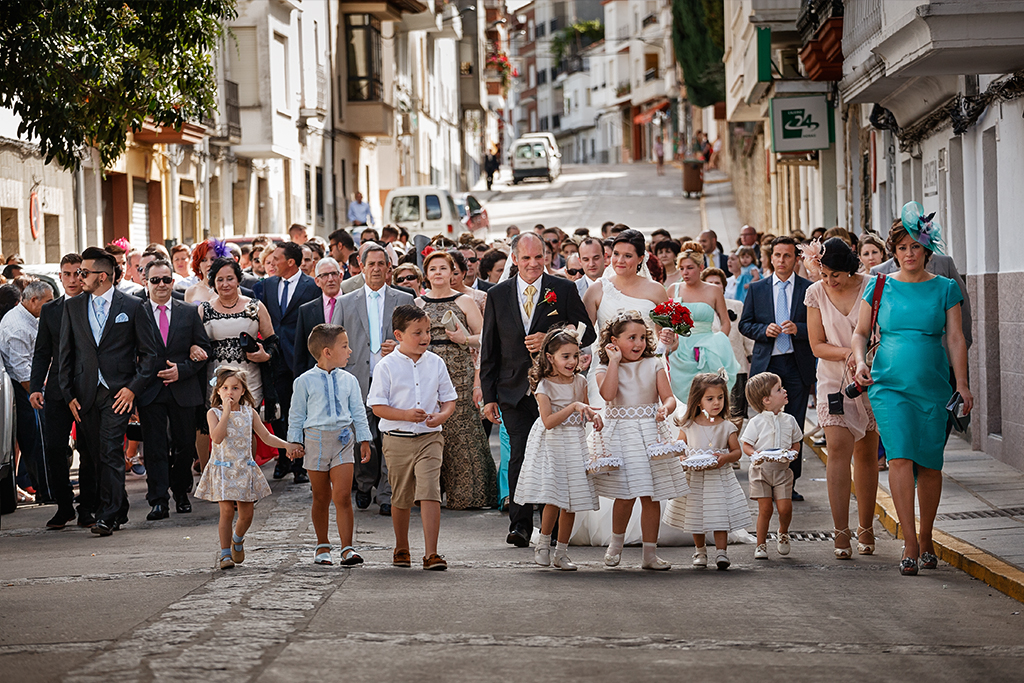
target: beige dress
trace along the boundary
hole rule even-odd
[[[844,378],[845,362],[818,359],[817,366],[816,408],[819,427],[834,426],[847,428],[857,441],[865,437],[866,432],[877,430],[867,391],[855,400],[844,396],[844,415],[831,415],[828,409],[828,395],[842,391],[844,385],[852,381],[851,373],[846,372]],[[807,307],[819,309],[827,342],[832,345],[851,349],[853,332],[858,322],[861,300],[865,288],[871,278],[863,276],[857,299],[849,314],[844,316],[829,299],[821,281],[811,284],[805,294],[805,303]]]
[[[229,417],[226,438],[219,444],[213,443],[209,462],[196,489],[195,497],[210,501],[233,501],[254,502],[273,493],[262,472],[253,458],[253,420],[255,413],[250,406],[242,406]],[[220,409],[214,408],[218,420],[222,414]]]
[[[731,531],[746,528],[751,523],[751,517],[743,491],[731,466],[727,465],[716,469],[687,472],[691,492],[686,497],[673,500],[667,506],[663,519],[666,524],[688,532],[697,534],[716,531]],[[703,426],[692,423],[684,428],[688,448],[700,450],[729,451],[729,436],[737,432],[736,426],[730,421],[720,421],[712,426]]]

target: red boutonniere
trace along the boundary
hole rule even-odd
[[[543,301],[548,304],[553,305],[557,304],[557,297],[555,293],[551,289],[547,289],[544,293],[543,297]]]

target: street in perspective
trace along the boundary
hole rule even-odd
[[[1024,166],[1024,2],[766,0],[184,0],[78,3],[17,3],[0,17],[0,428],[0,672],[17,683],[139,681],[638,681],[703,677],[727,681],[1019,681],[1024,663],[1024,409],[1019,402],[1024,246],[1014,235],[1013,204]]]

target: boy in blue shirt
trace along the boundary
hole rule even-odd
[[[318,543],[314,552],[315,564],[331,565],[331,545],[328,541],[329,511],[332,499],[336,510],[337,524],[342,545],[341,564],[349,566],[364,562],[352,547],[354,521],[351,500],[355,445],[359,444],[361,463],[367,463],[371,455],[370,447],[371,435],[357,378],[341,369],[347,364],[351,353],[346,332],[341,325],[319,324],[313,328],[308,339],[308,349],[317,360],[317,365],[294,380],[289,414],[288,441],[298,446],[292,453],[304,453],[303,465],[309,474],[313,497],[311,516]]]

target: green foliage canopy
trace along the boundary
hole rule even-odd
[[[53,160],[66,169],[78,169],[81,150],[90,145],[98,149],[103,165],[110,166],[125,152],[127,130],[139,131],[145,119],[178,129],[187,121],[198,121],[216,109],[216,85],[213,55],[222,36],[224,23],[236,17],[235,0],[21,0],[0,3],[0,106],[11,108],[22,119],[18,135],[37,137],[46,162]]]
[[[605,32],[604,25],[598,20],[591,20],[587,21],[579,21],[553,34],[550,41],[550,52],[556,63],[560,63],[565,58],[577,52],[584,47],[604,38]]]
[[[701,108],[725,100],[725,72],[722,60],[724,52],[724,13],[723,0],[672,0],[673,38],[676,57],[681,67],[689,101]]]

